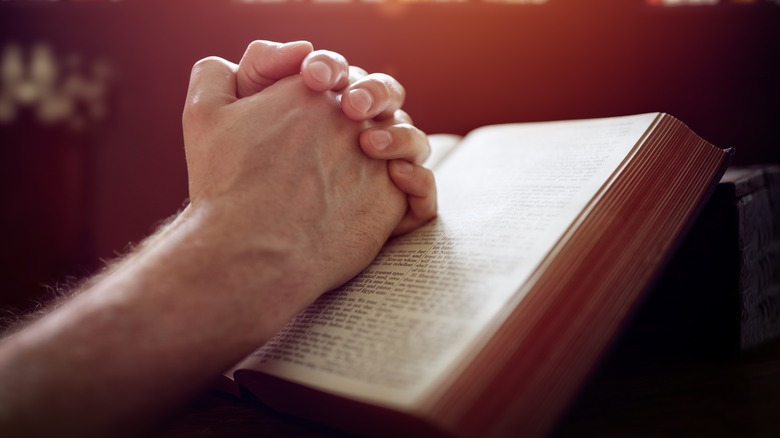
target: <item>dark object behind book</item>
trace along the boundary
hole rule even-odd
[[[627,330],[560,423],[554,436],[670,436],[775,436],[777,431],[777,365],[780,334],[780,166],[732,167],[727,172],[655,288],[651,291]]]
[[[741,352],[753,349],[780,336],[780,166],[732,167],[726,173],[684,242],[624,335],[610,361],[605,364],[606,372],[621,373],[672,366],[681,361],[695,363],[729,358]]]

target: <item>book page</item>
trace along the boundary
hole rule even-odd
[[[321,297],[242,365],[351,398],[397,408],[412,409],[463,356],[473,352],[503,317],[508,303],[518,303],[521,286],[627,157],[655,119],[656,114],[607,119],[492,126],[471,132],[436,171],[439,194],[439,218],[413,233],[390,241],[367,270],[349,283]]]
[[[423,164],[425,167],[436,170],[440,164],[457,146],[462,141],[462,137],[454,134],[433,134],[428,136],[431,153],[430,155]]]

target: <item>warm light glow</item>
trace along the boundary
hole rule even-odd
[[[645,0],[647,4],[653,5],[664,6],[694,5],[711,5],[718,4],[720,0]]]
[[[441,4],[448,3],[498,3],[521,4],[528,4],[539,5],[547,3],[550,0],[233,0],[234,2],[251,4],[256,3],[301,3],[305,2],[318,3],[333,3],[337,4],[352,3],[392,4],[425,3],[437,3]]]

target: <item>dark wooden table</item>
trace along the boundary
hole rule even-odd
[[[629,366],[619,359],[606,362],[583,389],[552,435],[559,438],[588,436],[609,437],[696,436],[719,437],[780,437],[780,338],[748,352],[719,358],[667,358],[651,367]],[[337,437],[345,434],[318,425],[280,415],[272,411],[250,395],[235,397],[213,393],[204,393],[187,409],[163,427],[159,437]]]
[[[780,437],[780,338],[750,351],[729,357],[694,360],[690,358],[674,363],[669,361],[664,365],[622,372],[608,365],[595,375],[562,421],[556,435],[560,437],[591,436],[606,437],[610,436],[633,437],[646,436],[713,437]]]

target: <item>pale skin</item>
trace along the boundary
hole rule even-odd
[[[403,88],[390,77],[363,74],[333,52],[313,52],[311,44],[254,42],[238,66],[218,58],[203,59],[193,67],[183,120],[191,202],[171,223],[101,275],[89,280],[78,294],[31,325],[0,342],[0,435],[17,436],[112,436],[140,434],[206,386],[216,376],[274,335],[287,321],[318,296],[351,278],[368,264],[390,234],[406,232],[435,216],[435,188],[431,172],[418,164],[428,155],[427,141],[402,112]]]

